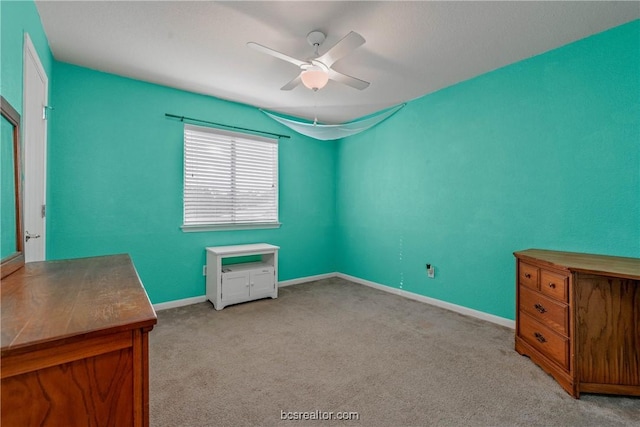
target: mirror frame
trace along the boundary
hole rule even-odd
[[[0,267],[1,273],[0,273],[2,279],[25,265],[24,255],[22,224],[22,176],[21,172],[22,166],[21,158],[20,129],[20,115],[9,103],[4,97],[0,96],[0,108],[2,117],[6,118],[13,126],[14,171],[15,177],[16,223],[16,252],[2,259]]]

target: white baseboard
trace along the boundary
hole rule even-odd
[[[407,298],[439,307],[465,315],[473,317],[513,329],[515,329],[515,321],[483,312],[447,302],[391,287],[341,273],[337,273],[337,277],[387,292]]]
[[[153,304],[154,310],[157,311],[180,307],[199,303],[207,301],[206,295],[194,297],[155,304]],[[336,277],[338,273],[329,273],[304,277],[278,282],[278,288],[313,281]]]
[[[152,305],[155,311],[159,311],[174,308],[205,302],[207,300],[205,295],[202,296],[194,297],[177,300],[156,304]]]
[[[335,272],[292,279],[278,282],[278,288],[335,277],[339,277],[346,280],[390,293],[421,302],[473,317],[510,328],[515,330],[515,321],[458,305],[395,288],[345,274]],[[180,307],[203,302],[207,300],[205,295],[194,297],[155,304],[153,306],[156,311]]]
[[[278,281],[278,288],[309,282],[314,281],[336,277],[339,273],[333,272],[335,273],[329,273],[311,276],[304,277],[282,281]]]

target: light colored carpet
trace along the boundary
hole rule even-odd
[[[158,325],[150,334],[150,415],[152,427],[203,426],[274,426],[278,425],[375,426],[637,426],[640,419],[640,398],[586,395],[577,401],[565,393],[555,381],[529,360],[513,351],[514,332],[506,328],[339,279],[333,278],[279,289],[279,299],[269,299],[242,304],[215,311],[209,302],[158,312]],[[280,420],[283,412],[357,412],[360,420],[304,421]]]

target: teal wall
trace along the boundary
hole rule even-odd
[[[35,47],[46,74],[51,80],[53,59],[44,30],[41,23],[39,14],[33,1],[11,1],[1,0],[0,6],[0,92],[18,113],[22,115],[23,81],[23,55],[24,33],[28,33]]]
[[[22,48],[24,31],[29,32],[50,80],[51,103],[55,108],[49,122],[48,259],[56,259],[130,252],[154,304],[204,294],[204,278],[201,274],[205,246],[267,241],[281,246],[280,279],[284,280],[336,271],[508,318],[514,318],[514,251],[533,247],[640,257],[640,20],[461,83],[409,103],[402,111],[372,130],[336,143],[314,141],[285,130],[252,107],[137,81],[54,61],[34,3],[1,1],[0,5],[1,33],[0,93],[22,112]],[[190,233],[180,231],[182,208],[182,124],[163,117],[166,112],[291,134],[280,142],[280,229]],[[436,266],[436,279],[426,279],[424,265],[428,262]]]
[[[22,117],[23,107],[23,54],[25,33],[29,34],[47,76],[51,79],[53,58],[48,43],[36,6],[32,1],[9,1],[1,0],[0,5],[0,93]],[[16,243],[15,220],[13,184],[14,180],[12,175],[7,173],[7,167],[13,164],[11,145],[12,135],[9,123],[3,119],[2,146],[0,161],[3,170],[1,179],[2,195],[0,214],[2,226],[0,230],[0,258],[15,252]]]
[[[152,302],[156,303],[203,295],[206,287],[201,267],[205,264],[205,246],[266,242],[280,246],[279,279],[283,280],[334,272],[335,222],[335,181],[336,145],[299,136],[269,119],[256,108],[56,62],[54,66],[53,103],[55,107],[49,152],[49,183],[48,259],[81,257],[125,252],[131,255]],[[292,139],[281,139],[279,144],[280,218],[282,225],[280,229],[184,233],[180,228],[182,221],[183,125],[178,121],[166,118],[165,113],[195,117],[227,124],[289,134]]]
[[[339,146],[337,180],[338,271],[361,278],[507,318],[513,319],[515,300],[513,251],[538,248],[640,257],[640,20],[608,31],[481,76],[415,100],[390,119],[370,131],[342,141]],[[436,279],[426,278],[425,263],[436,266]]]

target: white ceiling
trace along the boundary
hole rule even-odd
[[[640,2],[572,2],[552,1],[530,2],[440,2],[263,1],[254,2],[192,1],[143,2],[139,1],[40,1],[36,2],[53,54],[57,60],[185,90],[214,96],[292,115],[333,123],[348,121],[401,102],[410,100],[506,65],[541,53],[640,17]],[[361,91],[330,81],[325,88],[315,93],[302,86],[288,92],[279,89],[296,76],[300,70],[294,65],[253,50],[245,45],[253,41],[300,59],[313,55],[313,48],[307,44],[306,35],[313,30],[322,30],[327,36],[321,54],[352,30],[362,35],[366,43],[335,64],[336,70],[370,82],[369,88]]]

